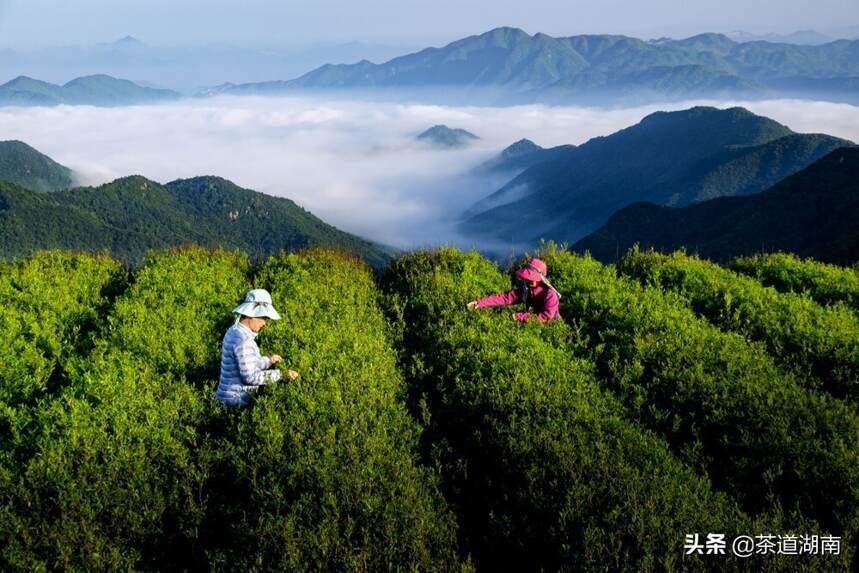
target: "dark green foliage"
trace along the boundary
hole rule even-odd
[[[142,87],[130,81],[100,74],[76,78],[61,86],[48,83],[23,76],[14,79],[0,86],[0,105],[57,105],[61,104],[80,105],[95,105],[106,106],[139,104],[174,100],[179,98],[179,93],[170,90]]]
[[[629,206],[616,212],[606,224],[589,236],[573,245],[573,250],[590,252],[596,258],[606,262],[615,260],[635,244],[663,251],[671,251],[682,248],[718,262],[725,262],[737,256],[769,251],[786,251],[802,256],[839,264],[852,264],[859,260],[859,234],[856,223],[859,218],[859,149],[852,147],[838,149],[760,194],[747,197],[725,197],[678,209],[642,203]]]
[[[164,186],[139,176],[131,176],[94,188],[86,187],[45,195],[0,182],[0,257],[25,256],[39,248],[58,248],[97,251],[109,250],[113,256],[138,265],[149,249],[183,245],[194,243],[208,247],[239,248],[258,260],[283,249],[295,249],[311,245],[334,246],[354,252],[375,266],[381,266],[390,255],[391,250],[332,227],[288,200],[241,188],[221,178],[205,177],[174,181]]]
[[[67,189],[73,185],[73,174],[71,170],[61,165],[21,141],[0,141],[0,179],[5,180],[35,191],[47,192]]]
[[[642,283],[678,293],[696,313],[722,329],[737,332],[752,340],[762,341],[769,352],[782,367],[793,372],[811,388],[821,389],[837,397],[859,402],[859,318],[844,307],[823,308],[807,297],[792,293],[779,293],[771,287],[764,287],[754,279],[742,276],[709,262],[677,252],[669,255],[632,249],[618,264],[619,272]]]
[[[730,268],[735,271],[755,278],[766,286],[771,286],[780,292],[789,292],[805,294],[820,304],[827,306],[841,303],[859,313],[859,274],[856,270],[823,263],[810,259],[802,259],[790,253],[775,253],[743,257],[739,257],[731,262]]]
[[[601,392],[594,379],[592,364],[574,357],[578,344],[568,345],[564,323],[519,325],[511,321],[507,312],[466,312],[465,303],[482,293],[503,288],[507,282],[485,259],[446,248],[434,253],[420,252],[394,260],[381,278],[391,312],[398,317],[403,341],[403,360],[413,386],[413,403],[425,420],[425,449],[440,469],[446,493],[457,508],[466,549],[473,552],[478,569],[488,571],[555,570],[600,571],[706,570],[706,562],[683,558],[675,549],[683,532],[702,530],[736,531],[755,527],[725,496],[711,492],[709,483],[678,462],[659,439],[620,418],[621,406]]]
[[[239,187],[231,182],[218,177],[196,177],[168,183],[165,187],[178,203],[183,213],[187,213],[197,225],[209,226],[210,241],[239,248],[260,260],[281,250],[291,250],[302,247],[325,247],[348,251],[360,257],[375,268],[382,267],[394,251],[388,247],[374,243],[332,227],[288,199],[275,197]]]
[[[259,339],[264,354],[283,354],[287,366],[301,372],[301,379],[268,387],[250,411],[234,414],[228,421],[229,455],[225,472],[224,495],[229,505],[216,521],[218,547],[213,550],[216,567],[230,569],[364,571],[457,569],[454,523],[429,471],[416,465],[413,457],[418,435],[416,425],[397,398],[404,390],[383,317],[377,306],[375,285],[365,266],[331,252],[313,251],[272,257],[259,271],[258,285],[269,289],[283,320],[268,325]]]
[[[560,314],[575,322],[593,354],[601,380],[623,401],[630,417],[665,437],[680,457],[708,474],[718,488],[730,492],[746,510],[755,513],[778,504],[787,511],[795,510],[835,531],[847,531],[859,512],[859,418],[855,406],[803,388],[794,377],[777,368],[759,343],[750,342],[735,333],[725,333],[695,316],[678,295],[644,287],[591,259],[548,248],[541,256],[547,263],[553,283],[563,295]]]
[[[740,108],[723,109],[697,107],[675,112],[657,112],[647,116],[638,124],[605,137],[596,138],[551,160],[532,166],[485,200],[502,204],[471,217],[461,226],[465,232],[495,237],[505,241],[534,241],[542,238],[573,243],[602,226],[614,212],[633,203],[645,201],[661,205],[681,206],[716,197],[749,195],[759,193],[839,147],[853,145],[849,141],[825,135],[796,134],[783,125]],[[519,198],[511,202],[499,200],[518,189]]]
[[[207,401],[202,393],[183,381],[155,372],[141,358],[117,351],[91,359],[84,369],[71,375],[70,385],[54,400],[45,402],[33,412],[32,455],[19,458],[15,479],[3,493],[9,497],[0,530],[13,529],[14,533],[6,535],[1,563],[4,570],[51,570],[112,571],[138,569],[162,570],[186,567],[195,551],[193,541],[203,516],[206,463],[211,454],[199,429],[206,419]]]

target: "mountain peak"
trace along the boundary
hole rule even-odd
[[[20,75],[6,83],[1,86],[4,87],[15,87],[25,85],[52,85],[47,82],[40,80],[24,75]]]
[[[443,124],[439,124],[428,129],[416,136],[416,139],[420,141],[428,141],[436,145],[444,147],[461,147],[466,145],[472,141],[480,138],[472,133],[460,128],[451,128]]]
[[[645,117],[638,125],[628,129],[658,130],[662,134],[672,133],[677,141],[683,140],[696,141],[704,136],[713,146],[739,145],[744,146],[761,144],[795,133],[787,127],[769,118],[757,115],[743,107],[733,107],[724,109],[707,106],[697,106],[688,109],[668,112],[655,112]]]
[[[506,46],[510,44],[529,40],[532,38],[529,34],[520,28],[510,27],[499,27],[477,36],[477,39],[487,41],[500,46]]]
[[[510,159],[530,154],[543,150],[543,148],[532,141],[524,138],[513,143],[502,151],[502,157]]]
[[[126,35],[126,36],[116,40],[113,44],[117,46],[146,46],[143,42],[134,37],[130,35]]]

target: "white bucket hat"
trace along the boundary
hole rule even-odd
[[[271,297],[268,291],[264,289],[253,289],[246,294],[244,302],[234,309],[233,313],[241,316],[254,317],[265,317],[274,320],[278,320],[281,318],[273,306]]]

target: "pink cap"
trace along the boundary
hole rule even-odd
[[[519,278],[528,281],[534,281],[541,282],[547,273],[547,266],[541,259],[533,258],[523,267],[516,271],[515,275]]]

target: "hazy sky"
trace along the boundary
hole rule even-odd
[[[790,32],[803,28],[829,32],[859,25],[859,0],[736,0],[702,1],[677,0],[483,0],[23,0],[0,0],[0,47],[27,47],[112,41],[128,34],[153,44],[170,45],[220,42],[246,46],[287,46],[349,41],[353,40],[410,45],[436,45],[503,25],[520,27],[531,33],[542,32],[557,36],[585,33],[621,33],[646,38],[667,35],[677,37],[708,31]]]

